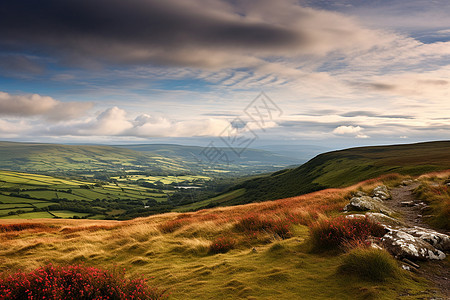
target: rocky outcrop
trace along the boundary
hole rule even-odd
[[[382,213],[391,216],[394,212],[391,210],[383,204],[383,202],[380,198],[376,197],[364,196],[360,196],[362,197],[354,197],[351,199],[349,204],[348,204],[344,207],[344,211],[372,211]]]
[[[416,237],[401,230],[392,229],[382,237],[381,242],[382,247],[384,248],[397,258],[405,258],[415,260],[441,260],[445,259],[446,255],[442,251],[437,249],[427,242],[418,237]]]

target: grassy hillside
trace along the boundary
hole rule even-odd
[[[77,174],[87,176],[94,174],[101,177],[104,172],[110,173],[131,172],[148,172],[154,175],[181,174],[191,173],[196,174],[208,174],[224,176],[224,174],[239,175],[273,171],[300,162],[297,160],[285,157],[267,151],[248,149],[242,153],[241,157],[236,156],[231,149],[225,148],[221,149],[228,157],[228,161],[211,163],[201,156],[204,147],[198,147],[174,145],[143,145],[121,146],[66,145],[52,144],[25,143],[0,142],[0,169],[27,172],[33,172],[49,174]],[[202,158],[204,162],[199,162]]]
[[[331,189],[288,199],[223,208],[204,210],[193,213],[173,213],[126,221],[62,220],[43,220],[27,221],[21,224],[16,220],[0,220],[0,272],[15,271],[19,269],[27,271],[49,263],[61,265],[83,263],[89,266],[109,267],[116,265],[127,269],[129,275],[141,275],[149,279],[149,285],[169,290],[171,299],[401,299],[431,298],[436,296],[430,283],[414,274],[401,270],[394,261],[395,275],[384,281],[372,280],[338,271],[344,266],[347,255],[341,252],[314,253],[310,251],[309,228],[317,219],[325,219],[336,214],[348,200],[350,193],[359,188],[366,190],[372,188],[380,182],[372,181],[342,189]],[[263,220],[256,224],[253,220]]]
[[[216,204],[220,205],[231,205],[290,197],[332,187],[343,187],[388,173],[395,173],[411,175],[417,175],[427,172],[450,169],[450,141],[432,142],[413,144],[386,146],[365,147],[355,148],[321,154],[299,167],[276,172],[268,176],[253,179],[238,185],[233,189],[240,190],[245,189],[245,193]],[[215,202],[207,204],[211,207]]]

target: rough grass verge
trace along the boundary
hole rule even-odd
[[[341,274],[354,275],[360,278],[371,281],[380,282],[395,278],[400,274],[400,270],[394,258],[385,250],[370,247],[368,248],[356,248],[352,250],[344,256],[342,264],[338,267],[338,273]]]

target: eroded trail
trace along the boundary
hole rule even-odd
[[[449,232],[444,230],[440,230],[431,226],[424,222],[422,215],[422,208],[421,201],[416,199],[413,193],[414,189],[418,187],[419,183],[413,183],[406,186],[400,186],[392,189],[391,192],[392,200],[385,200],[385,205],[400,214],[403,221],[409,226],[418,226],[434,230],[442,233],[449,234]],[[422,276],[433,282],[445,298],[443,299],[450,299],[450,264],[448,258],[443,261],[428,261],[419,263],[420,267],[417,272]]]

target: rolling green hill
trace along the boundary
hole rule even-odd
[[[330,152],[319,155],[299,167],[276,172],[268,176],[264,176],[246,181],[234,187],[233,190],[240,190],[245,189],[244,193],[236,194],[236,197],[225,197],[228,201],[213,202],[204,202],[210,207],[217,205],[223,206],[291,197],[327,188],[348,186],[361,181],[390,173],[398,173],[408,175],[416,175],[439,170],[450,169],[450,141],[431,142],[412,144],[385,146],[362,147]]]
[[[0,142],[0,169],[25,172],[71,175],[76,174],[91,174],[97,172],[149,172],[155,175],[192,173],[193,174],[218,174],[243,175],[274,171],[289,165],[299,164],[298,160],[284,157],[267,151],[248,149],[244,151],[240,157],[232,156],[232,150],[227,148],[219,148],[230,157],[227,162],[217,163],[199,162],[200,156],[204,148],[200,147],[173,145],[143,145],[121,146],[71,145],[28,143]]]

